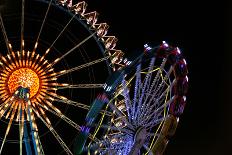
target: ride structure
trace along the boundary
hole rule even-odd
[[[11,146],[18,147],[18,154],[36,155],[51,154],[93,154],[137,155],[141,154],[158,155],[163,153],[168,142],[174,134],[178,124],[179,118],[183,112],[186,102],[186,96],[188,88],[188,71],[186,61],[180,49],[169,45],[165,42],[157,46],[145,44],[137,56],[134,52],[131,56],[124,57],[124,52],[115,48],[118,40],[115,36],[108,35],[109,24],[97,21],[99,15],[96,11],[88,12],[87,3],[83,1],[73,4],[72,0],[23,0],[15,4],[16,8],[10,9],[15,1],[10,0],[6,9],[1,9],[0,22],[2,34],[0,48],[3,52],[0,56],[0,118],[2,125],[0,133],[1,145],[0,154],[15,153]],[[57,146],[56,149],[49,146]]]
[[[188,88],[187,65],[185,60],[179,49],[168,45],[165,41],[162,44],[156,47],[151,47],[146,44],[144,47],[144,51],[133,60],[129,61],[128,65],[115,72],[109,77],[104,86],[104,91],[100,98],[97,99],[92,106],[86,118],[87,122],[82,131],[83,135],[88,135],[101,109],[102,105],[105,105],[109,110],[113,112],[113,116],[111,116],[111,123],[104,124],[104,115],[101,119],[101,122],[94,131],[94,135],[98,134],[100,128],[107,128],[103,138],[98,142],[93,144],[90,142],[86,147],[86,140],[81,145],[77,146],[78,150],[77,154],[83,153],[85,151],[91,154],[115,154],[119,155],[158,154],[163,154],[166,146],[170,138],[174,135],[180,116],[183,112],[186,102],[186,96]]]

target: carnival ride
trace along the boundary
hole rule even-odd
[[[84,142],[80,146],[77,154],[84,151],[96,154],[118,154],[122,155],[155,154],[162,154],[164,151],[169,139],[173,136],[177,127],[179,117],[183,112],[185,106],[186,96],[188,85],[187,69],[186,62],[178,48],[171,47],[165,42],[159,46],[153,47],[146,45],[144,51],[135,60],[131,61],[128,65],[114,73],[109,77],[104,86],[104,92],[97,100],[98,104],[93,104],[86,118],[86,124],[82,129],[82,133],[80,137],[86,136],[95,125],[93,125],[97,115],[100,111],[99,105],[105,104],[108,111],[113,111],[113,116],[110,118],[106,118],[106,120],[110,119],[112,121],[104,123],[104,114],[101,118],[101,122],[96,125],[94,135],[98,134],[100,128],[106,128],[107,130],[104,135],[104,137],[96,143],[91,142],[85,147]]]
[[[83,1],[73,4],[71,0],[23,0],[17,3],[12,0],[1,10],[0,19],[2,34],[0,47],[2,54],[0,60],[1,69],[0,88],[0,115],[2,127],[0,133],[1,143],[0,154],[9,154],[11,146],[18,147],[19,154],[36,155],[49,153],[56,154],[114,154],[119,155],[162,154],[168,142],[169,138],[173,136],[177,127],[179,117],[183,112],[186,101],[186,95],[188,87],[187,64],[179,48],[172,47],[165,42],[157,46],[145,44],[144,49],[136,56],[124,58],[124,53],[116,48],[117,38],[108,34],[109,24],[98,22],[98,15],[97,11],[87,12],[87,3]],[[11,10],[12,4],[16,5],[16,9]]]

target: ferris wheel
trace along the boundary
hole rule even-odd
[[[102,91],[106,78],[113,72],[127,65],[122,61],[123,51],[116,49],[117,38],[107,33],[109,27],[107,23],[102,22],[98,22],[98,13],[95,11],[89,11],[87,7],[87,3],[83,1],[73,4],[71,0],[26,0],[18,1],[10,0],[1,8],[0,21],[2,34],[0,38],[0,47],[1,51],[0,62],[1,67],[0,74],[0,118],[1,122],[0,137],[0,154],[25,154],[29,155],[34,154],[38,155],[45,154],[73,154],[76,133],[81,132],[85,117],[91,107],[90,103],[93,102],[98,93]],[[94,143],[99,142],[98,136],[94,135],[88,134],[87,139]],[[112,116],[112,111],[106,112],[102,109],[101,115]]]
[[[187,75],[188,71],[186,62],[179,48],[177,48],[170,46],[164,41],[161,45],[154,47],[148,45],[144,45],[144,50],[141,54],[130,60],[124,58],[124,62],[128,62],[126,66],[114,72],[107,80],[104,86],[104,91],[94,102],[86,118],[86,124],[82,127],[82,131],[79,138],[82,139],[90,133],[94,131],[94,136],[104,133],[101,129],[106,129],[104,136],[98,142],[94,142],[85,140],[77,145],[77,153],[84,152],[91,154],[133,155],[145,154],[154,155],[159,155],[163,153],[169,140],[174,134],[177,127],[180,115],[182,114],[186,103],[186,95],[188,88],[188,79]],[[105,113],[108,111],[113,111],[109,118],[107,115],[99,117],[97,115],[103,105],[106,105]],[[100,123],[96,123],[94,122],[100,118]]]

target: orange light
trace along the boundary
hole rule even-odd
[[[21,86],[25,88],[29,88],[30,90],[30,98],[31,98],[36,95],[39,89],[40,85],[40,81],[38,75],[32,70],[28,68],[21,68],[12,72],[12,74],[10,76],[7,84],[8,84],[9,91],[13,94],[17,89],[20,85]]]
[[[56,85],[53,83],[57,83],[54,80],[55,75],[52,67],[48,71],[44,70],[48,68],[49,62],[43,58],[38,54],[35,53],[35,51],[31,52],[17,52],[16,53],[12,51],[12,55],[6,55],[7,59],[4,57],[0,57],[0,62],[4,62],[2,70],[0,70],[0,102],[2,102],[2,108],[0,108],[0,118],[4,116],[14,117],[12,112],[11,114],[8,109],[14,109],[19,111],[15,119],[17,121],[19,121],[19,112],[21,108],[26,114],[25,120],[29,122],[28,111],[28,105],[32,105],[35,109],[37,113],[46,119],[46,115],[37,110],[39,104],[44,106],[47,105],[46,102],[55,100],[48,95],[56,94]],[[20,86],[24,88],[29,88],[29,94],[27,94],[21,94],[25,92],[19,92],[18,87]],[[24,100],[24,95],[28,98],[31,98],[28,100]],[[39,59],[41,61],[35,61]],[[18,95],[18,97],[14,97]],[[46,97],[50,97],[47,99]],[[32,109],[29,110],[32,111]]]

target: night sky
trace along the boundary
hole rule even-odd
[[[88,0],[89,8],[94,8],[100,13],[102,18],[110,24],[112,32],[119,38],[118,48],[120,48],[125,52],[132,52],[147,42],[152,42],[157,45],[163,40],[174,46],[179,46],[183,52],[187,60],[189,69],[189,76],[190,86],[187,98],[187,106],[181,118],[176,134],[170,142],[165,153],[167,155],[200,155],[209,154],[213,155],[230,154],[227,147],[232,146],[231,141],[231,109],[232,105],[230,97],[231,91],[231,47],[228,45],[231,44],[232,35],[231,30],[232,22],[231,10],[232,8],[230,4],[226,4],[221,1],[218,2],[197,0],[193,1],[178,1],[156,0],[130,1],[116,0],[112,1],[108,0]]]
[[[179,47],[183,52],[188,64],[189,70],[189,81],[190,85],[189,92],[187,96],[187,104],[184,113],[181,117],[176,133],[169,143],[165,155],[203,155],[207,154],[214,155],[229,155],[231,151],[228,151],[232,144],[232,111],[231,95],[232,81],[232,73],[231,69],[232,65],[231,57],[232,49],[230,45],[232,42],[232,5],[228,3],[210,1],[196,0],[187,1],[147,0],[140,1],[118,0],[85,0],[88,4],[88,9],[91,11],[95,10],[100,13],[99,22],[107,22],[110,26],[110,34],[115,35],[119,40],[117,47],[126,53],[132,53],[138,49],[141,49],[145,43],[151,42],[155,45],[159,44],[164,40],[171,45]],[[0,6],[4,1],[0,0]]]

